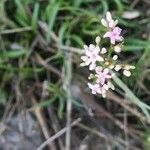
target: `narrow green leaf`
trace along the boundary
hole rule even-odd
[[[46,35],[46,40],[48,44],[50,42],[51,32],[55,22],[56,18],[59,8],[59,4],[57,2],[56,4],[50,5],[48,6],[46,10],[46,14],[48,22],[48,31]]]
[[[1,51],[0,53],[0,57],[3,58],[18,58],[26,54],[26,50],[13,50],[9,51]]]
[[[149,109],[150,111],[150,106],[149,106],[141,101],[140,100],[140,99],[136,97],[132,91],[125,85],[127,84],[125,84],[116,76],[114,76],[113,79],[120,88],[123,89],[127,98],[128,99],[135,104],[141,109],[148,119],[149,120],[150,120]]]
[[[29,19],[27,14],[24,8],[24,6],[22,2],[23,1],[18,0],[15,0],[15,2],[17,6],[17,12],[16,17],[19,23],[24,26],[27,26],[29,22]]]
[[[34,31],[35,32],[37,28],[37,24],[39,11],[39,3],[36,3],[34,6],[34,12],[33,10],[32,20],[31,24]]]

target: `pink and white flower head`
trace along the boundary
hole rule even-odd
[[[109,72],[109,69],[107,68],[106,67],[103,71],[102,67],[97,67],[95,71],[96,71],[96,76],[95,74],[96,78],[97,76],[96,83],[101,83],[99,84],[103,85],[108,82],[106,81],[111,78],[111,76]]]
[[[99,84],[94,84],[88,83],[89,88],[92,90],[92,94],[98,94],[96,93],[101,94],[102,93],[101,88]]]
[[[120,35],[122,30],[123,29],[118,28],[120,27],[115,27],[115,28],[105,33],[103,37],[106,38],[106,37],[110,38],[110,40],[111,44],[115,44],[116,41],[122,41],[123,39],[124,38]]]
[[[115,53],[120,53],[122,50],[122,42],[123,38],[121,35],[121,33],[122,29],[117,26],[118,20],[113,20],[111,15],[110,12],[106,12],[106,17],[101,20],[102,25],[106,27],[107,28],[107,32],[101,37],[105,38],[109,38],[110,39],[111,47],[106,49],[105,47],[100,48],[100,41],[103,39],[99,36],[97,36],[95,40],[96,44],[96,46],[92,44],[91,44],[88,46],[85,45],[84,47],[85,51],[85,56],[80,57],[83,61],[83,63],[81,63],[81,66],[89,66],[89,70],[91,70],[93,71],[91,75],[90,75],[88,79],[93,81],[93,83],[88,83],[89,88],[92,90],[92,94],[100,94],[103,96],[101,97],[106,97],[107,91],[110,89],[114,90],[115,88],[113,84],[112,83],[112,79],[114,75],[113,71],[119,72],[123,71],[122,72],[125,76],[129,77],[131,74],[130,68],[131,69],[135,69],[135,67],[130,65],[118,64],[118,56],[119,55],[111,53],[113,49]],[[115,46],[116,42],[121,42],[116,44]]]
[[[88,66],[89,64],[89,69],[92,70],[94,70],[96,66],[96,63],[97,61],[100,62],[104,61],[103,57],[102,57],[99,55],[100,49],[99,47],[92,44],[90,44],[89,47],[86,45],[84,46],[85,52],[85,56],[82,56],[81,59],[85,62],[81,63],[81,66]]]

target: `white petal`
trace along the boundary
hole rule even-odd
[[[104,60],[104,58],[98,55],[96,59],[98,61],[103,62]]]
[[[80,66],[82,66],[82,67],[87,65],[85,63],[86,62],[81,63]]]
[[[107,84],[104,84],[103,87],[105,90],[108,90],[109,88]]]
[[[109,21],[109,23],[112,19],[111,13],[109,11],[108,13],[107,11],[106,16],[107,21]]]
[[[123,74],[128,77],[131,76],[131,72],[129,70],[125,70],[124,69]]]
[[[88,86],[91,90],[93,87],[94,86],[90,83],[88,83]]]
[[[97,90],[97,93],[102,94],[102,92],[100,88]]]
[[[96,66],[96,65],[97,64],[93,63],[89,66],[89,70],[94,70]]]
[[[105,19],[102,18],[101,21],[102,25],[106,27],[107,27],[107,23]]]
[[[98,46],[96,46],[94,50],[94,53],[97,54],[100,52],[100,47]]]
[[[86,45],[83,46],[85,50],[88,50],[88,46]]]
[[[81,56],[81,58],[83,61],[87,61],[88,57],[86,56]]]
[[[114,26],[112,27],[114,27],[118,24],[118,20],[115,20],[114,22]]]
[[[85,65],[88,66],[91,62],[91,60],[89,58],[86,62],[85,60]]]
[[[90,44],[89,46],[89,50],[92,51],[94,51],[95,47],[93,44]]]
[[[92,94],[94,94],[95,96],[96,92],[97,91],[92,90]]]
[[[103,72],[106,74],[110,73],[109,72],[109,69],[107,68],[105,68]]]
[[[109,27],[112,28],[114,27],[114,21],[112,19],[109,23]]]
[[[107,52],[106,48],[102,48],[101,50],[101,54],[105,54]]]

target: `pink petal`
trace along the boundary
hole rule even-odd
[[[90,57],[92,53],[89,51],[85,51],[85,55]]]
[[[122,29],[118,27],[116,27],[113,29],[113,33],[120,35],[119,34],[121,33]]]
[[[110,33],[109,31],[105,33],[103,37],[106,38],[107,37],[111,37],[111,31]]]
[[[105,78],[101,78],[100,81],[102,85],[105,83]]]
[[[99,66],[98,67],[97,66],[95,70],[96,72],[97,73],[101,73],[102,69],[103,68]]]
[[[121,36],[116,36],[116,40],[121,41],[123,40],[123,37]]]
[[[96,60],[102,62],[105,60],[100,56],[98,54]]]

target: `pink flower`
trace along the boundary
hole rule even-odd
[[[103,71],[101,67],[97,67],[96,69],[96,73],[98,74],[94,75],[97,77],[96,82],[97,83],[101,83],[99,84],[104,85],[108,80],[109,78],[110,80],[111,76],[109,73],[109,69],[107,68],[106,67]]]
[[[92,90],[92,94],[98,94],[96,93],[101,94],[102,93],[101,88],[99,84],[93,84],[95,85],[88,83],[89,88]]]
[[[85,56],[82,56],[81,59],[85,62],[81,63],[81,66],[88,66],[89,64],[89,69],[91,70],[95,69],[96,65],[96,61],[97,61],[101,62],[105,60],[99,55],[100,49],[99,47],[92,44],[90,44],[89,47],[85,45],[84,47],[85,49]]]
[[[103,37],[106,38],[106,37],[110,38],[110,42],[113,44],[115,44],[115,41],[121,41],[124,39],[122,38],[124,37],[120,36],[122,29],[118,28],[120,27],[115,27],[114,29],[105,33]]]

